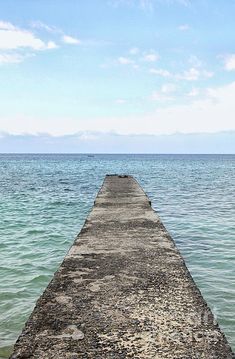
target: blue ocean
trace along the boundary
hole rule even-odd
[[[34,306],[36,301],[47,285],[80,230],[87,215],[91,209],[96,195],[107,173],[126,173],[135,176],[152,201],[153,208],[157,211],[181,252],[194,279],[212,310],[234,350],[235,348],[235,155],[140,155],[30,154],[1,154],[0,159],[0,358],[7,358],[17,337]]]

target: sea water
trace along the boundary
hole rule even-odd
[[[193,277],[224,331],[231,345],[235,348],[235,155],[98,155],[62,154],[58,155],[48,154],[28,155],[2,154],[0,158],[0,358],[7,358],[17,337],[34,306],[36,301],[49,282],[75,238],[91,208],[106,173],[126,173],[135,176],[152,201],[153,208],[157,211],[181,252]]]

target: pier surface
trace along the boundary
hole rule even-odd
[[[211,312],[191,277],[179,252],[155,211],[152,208],[148,198],[132,176],[107,176],[98,194],[94,206],[83,227],[60,267],[38,302],[15,346],[14,352],[10,358],[71,359],[81,358],[88,359],[134,358],[138,359],[230,359],[234,357],[225,337],[215,321]]]

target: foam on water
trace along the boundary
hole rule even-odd
[[[106,173],[126,173],[134,175],[152,200],[152,205],[158,212],[167,228],[175,240],[195,280],[226,334],[231,345],[235,348],[235,206],[235,155],[96,155],[92,157],[84,155],[0,155],[0,358],[7,358],[13,344],[21,330],[37,299],[52,277],[74,239],[93,204],[93,201]]]

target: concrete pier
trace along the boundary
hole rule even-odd
[[[115,175],[106,177],[102,187],[97,196],[94,206],[77,238],[54,277],[37,303],[18,340],[15,345],[14,352],[10,358],[71,359],[81,358],[86,359],[123,359],[128,358],[143,359],[230,359],[234,358],[230,347],[185,265],[184,261],[158,216],[152,208],[148,198],[133,177]]]

